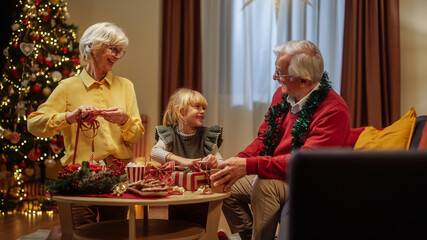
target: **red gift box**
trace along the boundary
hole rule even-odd
[[[191,172],[175,171],[173,172],[172,173],[172,177],[175,185],[186,188],[185,189],[185,190],[192,191],[197,191],[197,190],[201,185],[205,185],[207,184],[207,180],[206,173],[202,172]]]

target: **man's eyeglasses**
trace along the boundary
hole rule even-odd
[[[126,53],[127,52],[123,49],[119,49],[115,46],[109,46],[110,51],[111,49],[112,54],[116,56],[120,56],[120,58],[124,57]]]

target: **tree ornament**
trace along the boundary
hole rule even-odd
[[[10,96],[14,95],[15,92],[13,86],[10,86],[8,91],[9,95]]]
[[[22,42],[19,46],[21,51],[24,55],[28,57],[34,50],[34,44],[30,43],[28,43]]]
[[[7,49],[6,47],[3,51],[3,55],[6,57],[10,56],[9,55],[8,47]]]
[[[36,74],[32,73],[30,79],[32,81],[36,81],[37,77]]]
[[[66,53],[67,55],[68,49],[67,47],[63,47],[62,50],[62,51],[65,55]]]
[[[2,163],[6,164],[8,161],[7,157],[2,153],[0,156],[0,159]]]
[[[27,59],[27,58],[23,56],[23,57],[20,58],[20,61],[23,65]]]
[[[30,71],[33,72],[39,72],[40,70],[39,64],[35,63],[31,66]]]
[[[51,73],[51,77],[54,82],[57,82],[61,80],[62,78],[62,74],[58,71],[54,71],[52,72]]]
[[[63,68],[62,75],[66,77],[67,76],[69,76],[70,72],[66,67],[64,70]]]
[[[10,142],[13,144],[17,144],[20,140],[20,134],[17,132],[12,132],[9,137]]]
[[[28,154],[28,158],[32,161],[37,161],[41,153],[41,152],[39,148],[34,148],[30,150]]]
[[[26,176],[30,177],[34,175],[35,171],[35,169],[31,167],[28,167],[24,169],[24,172]]]
[[[13,132],[9,129],[6,129],[3,134],[5,139],[9,139],[10,138],[10,134]]]
[[[26,114],[27,107],[26,106],[26,101],[22,100],[18,102],[15,108],[16,108],[16,113],[17,111],[18,116],[25,116]]]
[[[0,137],[1,139],[4,135],[5,130],[1,125],[0,127]]]
[[[61,152],[64,148],[63,136],[59,135],[52,137],[49,143],[49,145],[54,153],[57,154]]]
[[[22,168],[24,168],[28,165],[24,162],[26,161],[21,161],[20,166]]]
[[[59,42],[63,44],[67,43],[68,41],[68,39],[64,36],[62,36],[59,38]]]
[[[32,91],[35,93],[39,93],[41,90],[41,84],[39,83],[37,83],[32,86]]]
[[[16,23],[14,23],[11,27],[12,31],[16,31],[20,28],[20,24]]]
[[[15,171],[19,169],[19,166],[16,164],[14,164],[12,168],[14,172]]]
[[[43,55],[39,54],[37,57],[37,61],[40,63],[44,63],[45,61],[45,59]]]
[[[52,90],[52,89],[47,86],[43,88],[42,91],[43,95],[46,97],[47,97],[51,94]]]
[[[48,158],[44,160],[44,163],[47,168],[51,168],[55,166],[56,165],[56,161],[51,157],[48,157]]]

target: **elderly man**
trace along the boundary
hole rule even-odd
[[[242,239],[274,239],[276,229],[280,216],[280,211],[287,199],[288,160],[293,152],[325,147],[344,147],[348,145],[348,138],[350,130],[350,121],[349,112],[345,102],[331,87],[324,69],[323,58],[317,46],[310,41],[293,41],[275,47],[274,51],[277,55],[276,68],[273,79],[278,81],[281,85],[274,94],[271,104],[264,121],[259,129],[257,138],[235,157],[226,160],[219,164],[220,171],[210,177],[215,186],[223,184],[225,190],[231,190],[231,197],[224,200],[223,211],[232,232],[238,232]]]

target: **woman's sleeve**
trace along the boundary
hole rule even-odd
[[[60,132],[64,128],[71,125],[66,121],[66,97],[63,85],[59,84],[44,103],[38,107],[37,111],[30,114],[27,121],[27,127],[29,132],[36,136],[45,138],[54,136]]]
[[[133,84],[131,82],[128,87],[127,94],[126,95],[127,99],[126,104],[126,111],[130,116],[128,120],[125,124],[121,125],[120,128],[124,140],[129,143],[137,143],[142,136],[144,134],[145,130],[142,124],[139,112],[138,107],[137,101]]]

